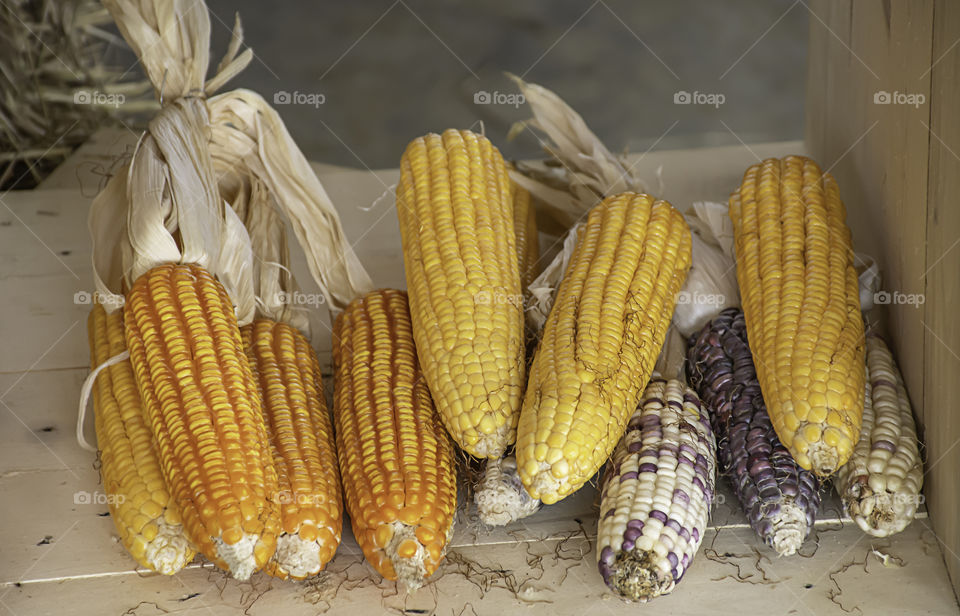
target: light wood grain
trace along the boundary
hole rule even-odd
[[[960,593],[960,524],[957,515],[960,498],[955,472],[960,464],[960,422],[951,410],[958,394],[956,377],[960,352],[960,333],[954,313],[958,298],[957,272],[960,255],[950,248],[960,237],[960,216],[955,204],[958,185],[960,129],[955,112],[960,68],[955,46],[960,30],[956,3],[925,1],[872,3],[847,0],[839,2],[812,2],[807,102],[807,148],[838,180],[858,249],[877,257],[884,277],[883,289],[891,294],[918,294],[926,300],[922,306],[898,303],[884,306],[888,332],[926,443],[927,465],[925,492],[930,505],[930,514],[942,545],[956,592]],[[877,92],[924,97],[919,105],[876,104]]]
[[[960,7],[956,2],[938,1],[934,8],[933,61],[931,91],[928,201],[926,213],[926,268],[924,273],[926,300],[923,311],[924,343],[924,399],[927,421],[926,439],[928,456],[926,492],[947,565],[956,588],[960,591],[960,493],[957,480],[957,470],[960,466],[960,421],[954,410],[960,395],[960,322],[957,317],[957,308],[960,304],[960,209],[956,203],[960,191],[960,124],[956,104],[960,96],[960,52],[954,47],[960,34]]]
[[[488,615],[519,613],[533,615],[603,614],[628,615],[653,610],[659,614],[714,614],[728,616],[767,613],[826,615],[859,608],[864,614],[957,614],[944,569],[930,566],[936,551],[935,540],[916,522],[902,534],[888,541],[869,541],[853,526],[824,535],[814,558],[773,559],[752,553],[752,537],[745,531],[708,532],[702,550],[676,591],[648,606],[623,603],[604,586],[596,570],[592,543],[582,539],[457,548],[432,582],[412,595],[398,595],[393,584],[384,582],[356,555],[339,557],[321,577],[307,584],[283,583],[258,574],[248,583],[240,584],[213,570],[193,567],[172,578],[133,574],[26,584],[0,589],[0,600],[12,613],[38,615],[132,614],[147,616],[168,612],[183,614],[235,614],[245,609],[249,615],[272,614],[294,615],[404,613]],[[893,557],[886,568],[876,556],[867,556],[872,547]],[[504,575],[511,575],[520,597],[505,588]],[[464,575],[469,562],[476,570]],[[49,556],[65,558],[66,550]]]
[[[50,190],[6,195],[5,202],[22,217],[38,207],[38,198],[62,215],[23,220],[52,245],[71,242],[79,283],[37,242],[11,235],[12,246],[0,241],[0,277],[14,294],[33,293],[32,309],[19,309],[13,300],[0,299],[4,340],[10,350],[0,361],[0,399],[6,406],[0,413],[0,492],[3,496],[3,522],[0,526],[0,604],[13,614],[192,613],[232,614],[249,606],[248,614],[329,614],[379,613],[388,609],[423,609],[443,614],[530,614],[636,613],[637,608],[610,596],[596,572],[592,540],[596,531],[596,489],[591,487],[506,529],[479,528],[472,509],[462,502],[450,559],[436,582],[404,601],[360,559],[359,549],[346,528],[344,541],[327,575],[307,585],[274,581],[259,574],[252,584],[239,584],[197,564],[173,578],[139,574],[118,543],[105,506],[96,502],[99,488],[93,455],[79,449],[71,438],[77,395],[87,365],[86,325],[87,305],[73,303],[73,294],[89,285],[89,249],[83,224],[88,202],[73,191]],[[711,561],[703,550],[675,594],[654,603],[667,612],[735,614],[768,611],[772,604],[786,613],[811,614],[842,613],[830,600],[829,573],[853,558],[862,559],[873,542],[906,561],[903,569],[885,568],[873,560],[867,573],[855,565],[839,576],[842,606],[874,614],[957,614],[936,540],[921,518],[906,533],[890,541],[871,542],[852,525],[830,533],[839,512],[835,497],[828,496],[817,535],[807,542],[804,553],[820,545],[815,558],[775,559],[745,525],[724,479],[710,524],[723,528],[713,548],[727,564]],[[320,176],[342,214],[346,231],[379,286],[404,286],[391,187],[396,181],[396,171],[370,172],[338,169]],[[681,208],[698,199],[724,200],[747,166],[761,158],[802,151],[800,143],[649,153],[636,166],[649,177],[662,164],[667,197]],[[458,574],[467,560],[512,574],[518,584],[527,579],[522,602],[494,581],[504,575]],[[322,310],[314,310],[314,343],[329,375],[329,336]],[[749,582],[761,581],[753,548],[760,550],[762,568],[775,583],[754,585],[732,579],[738,563]],[[295,254],[293,267],[306,293],[314,289],[301,254]],[[485,578],[493,585],[483,596],[476,585]],[[46,354],[51,341],[65,331],[69,333]],[[555,560],[557,547],[573,561]],[[348,580],[333,600],[332,587]],[[79,502],[89,492],[94,504]]]

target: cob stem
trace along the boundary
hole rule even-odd
[[[516,459],[513,455],[498,459],[488,459],[474,498],[482,523],[492,526],[503,526],[532,515],[538,511],[541,505],[540,501],[531,497],[523,486],[518,473]]]

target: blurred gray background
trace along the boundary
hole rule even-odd
[[[394,168],[407,141],[423,133],[452,127],[469,128],[482,120],[487,135],[511,158],[540,156],[539,143],[528,133],[507,144],[506,137],[510,124],[531,114],[507,95],[517,93],[505,70],[554,90],[574,107],[612,150],[638,151],[802,138],[808,13],[803,4],[792,0],[683,0],[668,2],[614,0],[562,1],[538,0],[514,1],[400,0],[337,2],[279,2],[210,0],[215,64],[226,46],[235,11],[240,13],[247,43],[257,55],[250,67],[230,86],[256,89],[275,105],[309,159],[355,167]],[[676,104],[686,91],[691,104]]]

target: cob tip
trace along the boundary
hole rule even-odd
[[[884,491],[875,493],[870,487],[865,476],[854,481],[843,497],[843,505],[848,514],[866,534],[877,537],[884,537],[901,532],[912,522],[917,508],[916,500],[900,494]]]
[[[659,596],[670,593],[674,588],[677,582],[671,572],[660,569],[662,558],[652,550],[645,550],[635,546],[632,550],[620,552],[611,564],[607,566],[609,571],[602,571],[607,585],[624,598],[644,603]],[[602,562],[601,569],[607,564]]]
[[[284,534],[278,537],[276,551],[273,557],[274,564],[279,572],[295,579],[302,579],[319,573],[323,566],[320,560],[320,543],[315,540],[306,540],[295,534]]]
[[[181,524],[171,524],[161,517],[157,522],[157,533],[154,539],[146,545],[145,560],[154,570],[164,575],[172,575],[183,569],[193,558],[194,550],[185,536]]]
[[[810,444],[806,456],[809,461],[810,468],[818,477],[823,478],[828,477],[834,473],[846,460],[841,461],[836,447],[829,445],[821,440]]]
[[[791,502],[780,504],[780,513],[770,519],[773,529],[768,538],[769,545],[777,552],[778,556],[791,556],[799,550],[809,531],[807,516],[803,509]]]
[[[531,497],[523,486],[517,473],[517,465],[515,457],[511,455],[500,459],[491,459],[486,462],[485,468],[474,496],[480,519],[484,524],[492,526],[503,526],[532,515],[539,510],[541,502]]]
[[[418,540],[414,527],[397,520],[391,523],[392,531],[392,536],[384,549],[385,553],[395,572],[397,583],[408,593],[415,591],[421,587],[428,576],[426,568],[426,562],[430,555],[426,547]],[[448,527],[441,559],[453,534],[453,523]]]
[[[225,564],[232,577],[241,581],[247,580],[258,568],[257,559],[255,553],[260,536],[251,534],[243,533],[239,540],[232,544],[228,543],[220,536],[213,539],[217,557]]]

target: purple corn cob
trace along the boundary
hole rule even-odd
[[[643,602],[672,591],[692,562],[704,535],[713,498],[716,462],[715,442],[705,410],[695,392],[679,381],[654,378],[649,382],[638,408],[629,420],[626,433],[617,445],[604,471],[598,538],[598,566],[605,583],[622,597]]]
[[[687,358],[687,374],[691,386],[698,391],[708,409],[716,436],[721,470],[730,478],[741,506],[756,533],[781,556],[794,554],[812,528],[820,501],[818,480],[814,474],[801,468],[777,437],[766,410],[749,346],[743,313],[736,307],[723,311],[690,339]]]

